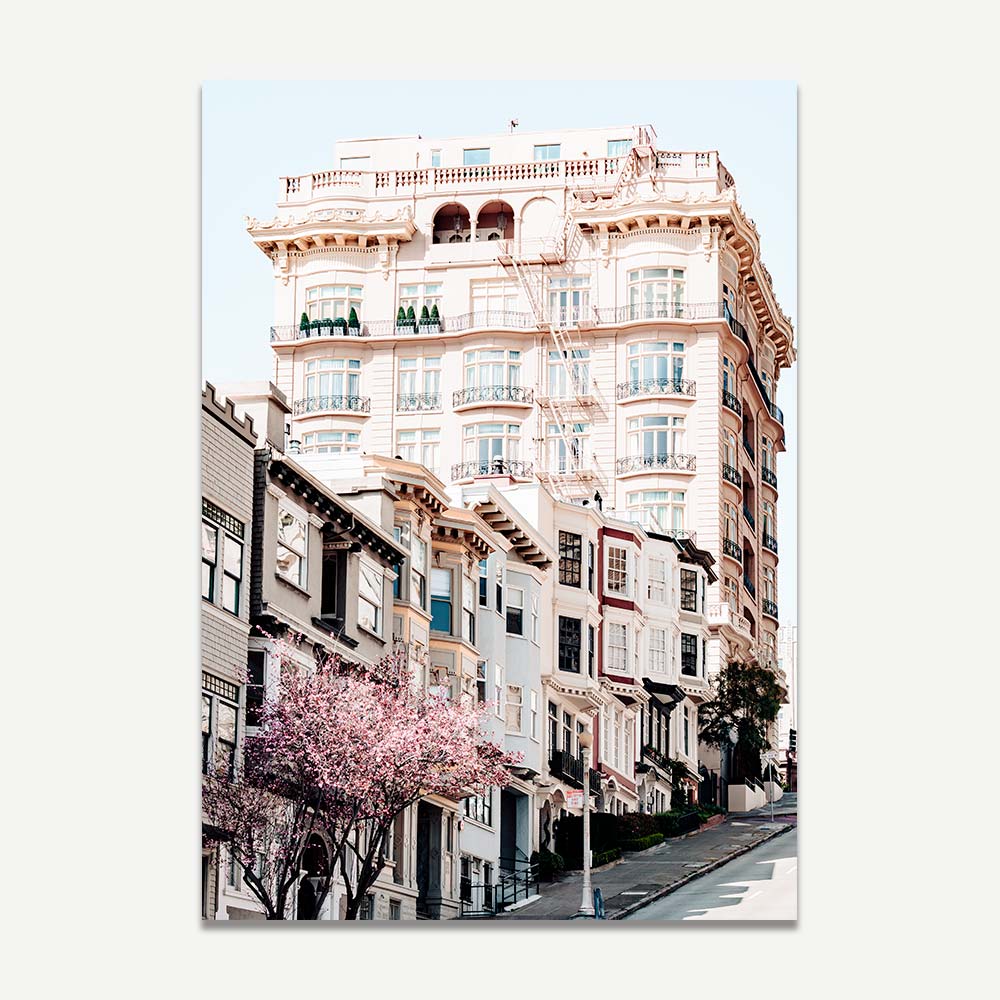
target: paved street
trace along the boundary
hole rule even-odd
[[[683,886],[674,892],[624,918],[630,920],[795,920],[797,913],[797,828],[793,828],[717,869]]]

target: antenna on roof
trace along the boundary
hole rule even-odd
[[[518,127],[519,123],[518,119],[511,119],[508,123],[509,132],[512,133]]]

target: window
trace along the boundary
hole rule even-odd
[[[666,631],[661,628],[652,627],[649,633],[649,661],[650,669],[655,672],[665,672],[667,668]]]
[[[564,473],[587,468],[590,464],[590,454],[589,441],[590,423],[557,424],[549,422],[546,426],[546,445],[548,469],[554,473]]]
[[[530,736],[532,740],[538,740],[538,716],[539,712],[538,703],[538,692],[532,689],[529,693],[530,697]]]
[[[211,773],[231,780],[235,775],[239,689],[237,685],[203,671],[202,716],[202,769],[204,774]]]
[[[519,454],[520,442],[520,424],[489,423],[466,425],[463,432],[463,456],[466,463],[478,464],[480,470],[484,475],[498,464],[502,465],[505,460],[516,460]]]
[[[588,676],[592,678],[595,676],[596,635],[595,628],[589,624],[587,629],[588,637],[587,662],[588,668]]]
[[[452,575],[451,570],[433,568],[431,572],[431,609],[432,617],[431,626],[433,630],[450,634],[452,630]]]
[[[507,587],[506,633],[523,636],[523,608],[524,594],[523,589]]]
[[[476,642],[476,624],[477,620],[475,590],[475,586],[472,580],[463,574],[462,578],[463,610],[463,616],[464,624],[463,635],[473,646]]]
[[[441,149],[436,149],[431,151],[431,167],[441,167]]]
[[[306,289],[306,311],[310,320],[348,318],[352,307],[356,314],[360,318],[362,307],[362,296],[363,290],[361,286],[334,285],[323,285]]]
[[[764,534],[773,538],[776,536],[776,528],[773,504],[766,500],[761,501],[762,521],[762,530]]]
[[[562,748],[566,754],[573,756],[573,737],[574,733],[573,718],[569,712],[562,711]]]
[[[382,627],[383,572],[379,567],[361,561],[359,577],[358,621],[361,626],[376,634],[381,635]]]
[[[426,608],[426,559],[427,545],[422,539],[414,538],[411,559],[411,600],[416,599],[416,603],[422,608]]]
[[[595,547],[593,543],[588,541],[588,591],[593,594],[595,590]]]
[[[307,583],[307,522],[286,509],[280,509],[278,515],[277,574],[299,587],[305,588]]]
[[[723,581],[723,595],[733,613],[739,613],[740,599],[738,582],[735,578],[728,576],[724,576]]]
[[[426,305],[429,315],[435,305],[440,309],[443,284],[439,282],[431,283],[404,285],[400,285],[400,293],[399,306],[407,314],[411,307],[418,321]]]
[[[633,393],[656,391],[680,391],[680,381],[684,378],[685,346],[683,342],[646,342],[628,345],[628,376]]]
[[[683,709],[683,747],[685,755],[690,756],[690,709],[686,704]]]
[[[776,584],[775,571],[772,567],[766,566],[763,569],[763,592],[764,600],[775,604],[776,596]]]
[[[531,595],[531,641],[537,645],[539,642],[539,598],[537,594]]]
[[[506,733],[520,735],[522,724],[522,710],[523,690],[521,686],[507,684],[506,718]]]
[[[723,515],[724,539],[733,543],[737,543],[738,533],[738,525],[736,512],[736,508],[733,504],[723,501]]]
[[[694,634],[681,633],[681,672],[686,675],[691,676],[697,676],[697,638]]]
[[[306,362],[305,371],[306,397],[314,401],[313,409],[343,409],[348,407],[345,398],[357,397],[360,389],[360,359],[318,359]]]
[[[736,365],[732,359],[724,356],[722,376],[723,380],[723,392],[728,393],[735,397],[737,396]]]
[[[685,491],[651,490],[627,493],[627,505],[629,512],[636,514],[640,524],[649,530],[664,532],[672,530],[683,530],[685,518],[685,500],[686,496]]]
[[[400,412],[441,409],[440,379],[441,375],[441,356],[418,358],[400,358],[398,363],[396,411]]]
[[[558,665],[560,670],[579,673],[580,665],[581,619],[559,615],[558,622]]]
[[[617,594],[628,595],[629,591],[628,568],[628,553],[626,549],[615,546],[609,546],[608,553],[608,567],[607,592]]]
[[[401,901],[390,899],[389,908],[389,920],[401,920]]]
[[[516,387],[521,385],[521,350],[504,350],[482,349],[464,352],[464,384],[466,389],[490,389],[498,387]]]
[[[411,526],[407,521],[394,526],[393,533],[395,541],[404,549],[408,552],[411,550]],[[396,578],[393,580],[392,589],[393,599],[399,599],[402,595],[402,585],[404,574],[404,564],[399,565]]]
[[[238,868],[235,853],[231,848],[226,851],[227,859],[227,885],[235,889],[238,888]]]
[[[581,584],[582,537],[578,534],[559,530],[559,582],[564,585],[579,588]]]
[[[367,171],[370,166],[370,156],[366,156],[340,157],[340,168],[344,170]]]
[[[202,527],[202,597],[210,601],[214,601],[215,583],[217,568],[218,529],[203,522]]]
[[[664,416],[656,415],[629,419],[627,423],[628,433],[628,451],[630,456],[640,456],[647,459],[658,459],[665,456],[685,453],[685,418],[681,416]]]
[[[630,151],[632,147],[632,139],[616,139],[607,141],[607,157],[618,157],[627,155]]]
[[[512,279],[504,279],[488,279],[472,280],[470,284],[472,312],[478,314],[484,322],[486,312],[509,314],[516,313],[523,308],[519,281]]]
[[[581,319],[592,318],[589,308],[589,289],[590,279],[586,276],[567,276],[549,278],[549,319],[551,323],[562,326],[575,324]],[[589,350],[586,354],[589,360]]]
[[[479,562],[479,605],[483,607],[488,607],[488,560],[484,559]]]
[[[503,669],[498,663],[495,667],[494,686],[494,713],[499,719],[502,715],[503,711],[503,696],[504,692],[503,679]]]
[[[325,431],[304,434],[302,441],[302,453],[357,453],[360,449],[360,436],[358,432],[340,431]]]
[[[666,564],[662,559],[650,559],[648,573],[648,598],[659,603],[667,603]]]
[[[775,461],[774,442],[767,436],[762,434],[761,443],[761,461],[762,469],[772,473],[772,475],[775,471]]]
[[[547,392],[550,397],[565,399],[578,395],[583,396],[590,394],[590,349],[577,349],[568,351],[550,350],[548,354],[547,373]]]
[[[488,661],[484,660],[477,661],[476,685],[476,693],[477,703],[483,704],[487,699],[488,677],[487,678],[488,666]]]
[[[402,430],[397,432],[397,453],[402,460],[420,463],[435,474],[438,468],[441,433],[440,428],[426,429]]]
[[[371,921],[375,919],[375,895],[370,893],[365,895],[360,908],[359,915],[359,920]]]
[[[631,319],[682,318],[685,287],[685,270],[677,268],[644,268],[646,269],[628,271],[629,314]]]
[[[490,160],[490,148],[475,148],[473,149],[463,149],[463,165],[469,166],[472,165],[482,165],[489,164]]]
[[[556,160],[560,158],[561,144],[534,144],[534,161],[552,160]]]
[[[489,791],[484,795],[466,797],[463,802],[464,815],[487,826],[492,826],[492,793]]]
[[[682,568],[680,572],[681,588],[681,610],[697,612],[697,575],[695,571]]]
[[[613,622],[608,624],[608,671],[616,673],[629,673],[628,650],[628,630],[627,625]]]
[[[504,569],[502,564],[498,562],[496,566],[495,580],[496,600],[496,610],[498,614],[503,614]]]
[[[216,604],[220,595],[218,586],[220,561],[222,572],[221,605],[226,611],[239,615],[242,590],[244,523],[203,498],[202,547],[202,597]]]
[[[738,453],[736,437],[731,431],[725,431],[723,441],[723,463],[734,470],[738,468]]]
[[[246,694],[246,724],[247,728],[260,726],[265,697],[266,667],[266,653],[262,650],[249,650],[248,655],[248,680]]]

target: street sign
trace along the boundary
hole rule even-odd
[[[583,794],[582,790],[576,790],[572,791],[569,791],[566,797],[566,804],[568,808],[583,808]]]

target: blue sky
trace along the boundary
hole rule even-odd
[[[441,137],[503,131],[512,117],[523,131],[636,123],[652,123],[661,149],[715,149],[736,180],[740,202],[759,227],[763,258],[772,275],[778,300],[797,326],[797,136],[795,83],[780,81],[344,81],[208,82],[203,87],[202,291],[203,377],[216,383],[267,377],[273,364],[267,338],[273,309],[272,267],[246,236],[243,215],[270,217],[276,206],[279,176],[333,167],[332,148],[338,138],[418,134]],[[782,374],[776,401],[785,413],[786,453],[778,457],[779,492],[778,515],[781,556],[778,597],[782,624],[796,622],[797,365]]]

